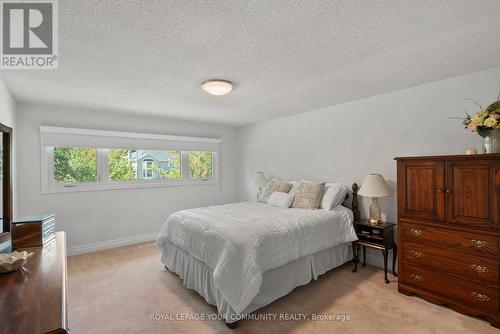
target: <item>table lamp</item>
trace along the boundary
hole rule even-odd
[[[385,180],[381,174],[369,174],[365,179],[358,194],[362,196],[370,197],[372,198],[372,202],[369,208],[369,224],[378,224],[382,222],[382,214],[381,209],[378,203],[378,198],[389,197],[393,195],[393,194]]]
[[[254,187],[258,188],[257,199],[261,196],[263,188],[267,183],[268,181],[263,172],[256,172],[251,182],[251,186]]]

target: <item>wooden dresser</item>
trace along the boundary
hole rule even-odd
[[[57,232],[55,239],[43,247],[26,248],[26,250],[35,253],[23,269],[12,273],[0,274],[0,333],[11,334],[20,333],[24,334],[55,333],[67,333],[68,327],[67,323],[66,250],[65,236],[64,232]]]
[[[434,303],[447,305],[458,312],[487,319],[493,327],[500,327],[500,281],[499,277],[500,249],[500,154],[469,155],[397,158],[398,226],[398,245],[401,253],[398,264],[399,274],[399,292],[409,295],[414,294]]]

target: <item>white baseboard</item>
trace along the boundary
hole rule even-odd
[[[68,256],[78,255],[88,253],[109,249],[134,244],[151,241],[155,240],[159,233],[152,233],[148,234],[140,235],[118,239],[111,240],[95,243],[76,246],[68,247],[67,252]]]

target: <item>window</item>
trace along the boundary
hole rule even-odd
[[[109,180],[114,181],[126,181],[135,180],[137,177],[137,161],[135,158],[135,153],[136,151],[124,149],[108,149],[108,170]]]
[[[220,140],[211,138],[182,137],[101,131],[93,130],[41,127],[42,145],[42,192],[47,193],[65,191],[94,190],[124,188],[215,183],[219,182],[218,173],[218,153]],[[119,147],[122,143],[128,146]]]
[[[213,174],[212,175],[213,169],[213,152],[195,151],[189,151],[189,178],[211,178]]]
[[[97,165],[96,161],[97,151],[95,148],[54,148],[54,178],[56,182],[65,183],[76,183],[97,182]]]
[[[149,150],[115,149],[108,149],[108,173],[110,181],[123,181],[157,179],[181,179],[181,152],[173,150],[168,151],[162,150]]]
[[[149,179],[153,178],[153,171],[154,165],[153,160],[148,159],[144,159],[142,164],[143,178],[144,179]]]
[[[167,179],[181,179],[181,152],[177,151],[165,151],[164,154],[166,154],[166,160],[162,160],[160,163],[160,171],[159,169],[160,178]]]

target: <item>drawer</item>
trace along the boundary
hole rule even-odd
[[[402,248],[401,256],[404,261],[420,266],[425,266],[427,269],[457,276],[458,278],[475,280],[479,283],[486,283],[497,286],[499,282],[499,272],[498,268],[499,262],[489,258],[466,255],[449,250],[439,248],[424,244],[405,242]]]
[[[467,306],[482,312],[493,313],[499,312],[499,298],[498,293],[495,289],[487,288],[482,285],[452,278],[452,277],[425,270],[413,265],[402,263],[401,268],[400,279],[402,284],[438,295],[458,304]]]
[[[419,225],[408,223],[401,220],[400,229],[401,236],[404,240],[418,242],[427,242],[443,246],[455,247],[460,250],[465,250],[468,254],[485,255],[493,255],[498,256],[499,252],[498,237],[473,233],[458,232],[443,228]]]

